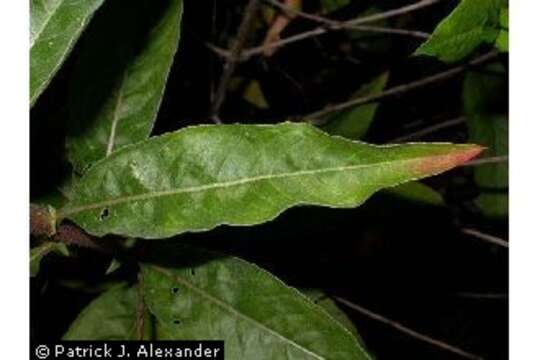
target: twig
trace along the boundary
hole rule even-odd
[[[456,294],[456,296],[464,298],[474,299],[478,299],[483,300],[483,299],[496,300],[503,300],[508,299],[508,294],[488,293],[475,293],[465,292],[461,292]]]
[[[454,126],[459,125],[465,122],[466,118],[464,117],[460,117],[451,119],[425,128],[409,134],[398,137],[388,142],[398,143],[411,140],[423,137],[423,136],[428,135],[443,129]]]
[[[508,155],[502,155],[504,156],[487,157],[474,160],[468,162],[462,165],[463,166],[474,166],[486,164],[497,163],[501,163],[508,162],[509,158]]]
[[[144,290],[144,277],[141,270],[138,275],[138,301],[136,313],[136,329],[137,339],[140,341],[144,340],[145,313]]]
[[[314,29],[298,34],[289,37],[272,43],[265,46],[259,46],[243,51],[241,55],[242,60],[246,60],[255,55],[262,53],[269,48],[277,48],[292,43],[321,35],[331,31],[340,30],[349,27],[354,27],[358,30],[360,25],[386,19],[421,9],[441,1],[442,0],[423,0],[413,4],[409,5],[377,14],[362,17],[343,22],[341,22],[339,26],[318,27]],[[411,33],[404,34],[405,30],[392,31],[391,33],[406,35],[411,35]],[[374,31],[377,27],[371,27],[370,30],[367,28],[363,29],[367,31]],[[418,31],[415,35],[419,35]]]
[[[477,230],[469,228],[464,228],[460,230],[462,231],[461,232],[467,235],[469,235],[493,244],[503,247],[508,248],[509,246],[507,241],[495,236],[487,234]]]
[[[285,5],[276,0],[263,0],[277,8],[286,14],[291,13],[296,16],[300,17],[325,25],[326,29],[326,32],[334,30],[339,30],[346,29],[362,31],[378,32],[385,33],[403,35],[417,37],[423,39],[429,38],[430,34],[424,32],[390,28],[379,26],[364,26],[356,24],[352,24],[351,21],[339,21],[317,15],[304,12]]]
[[[228,83],[239,61],[239,56],[241,53],[252,27],[253,21],[260,5],[259,0],[250,0],[247,6],[241,23],[236,37],[230,50],[230,54],[224,67],[223,73],[219,82],[213,104],[211,106],[211,117],[215,123],[221,123],[219,117],[219,113],[226,97]]]
[[[483,359],[482,357],[465,351],[461,349],[426,335],[422,334],[403,325],[358,305],[340,297],[334,296],[333,298],[338,302],[369,317],[374,320],[378,321],[390,326],[399,331],[419,340],[438,347],[445,350],[452,352],[465,358],[477,360]]]
[[[357,25],[388,19],[393,17],[398,16],[421,9],[425,7],[430,6],[441,1],[442,0],[422,0],[422,1],[401,7],[401,8],[394,9],[384,12],[352,20],[347,22],[352,25]]]
[[[475,66],[481,64],[494,58],[498,55],[497,52],[490,52],[474,59],[465,64],[450,69],[412,82],[396,86],[379,93],[357,98],[338,104],[330,105],[323,109],[307,115],[302,118],[316,124],[324,123],[324,120],[317,120],[331,113],[359,105],[369,103],[400,94],[444,80],[448,79],[460,74],[472,66]]]

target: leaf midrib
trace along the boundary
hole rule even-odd
[[[32,49],[36,41],[38,41],[41,35],[51,19],[56,13],[59,7],[63,4],[64,0],[59,0],[57,4],[51,9],[47,9],[47,8],[44,4],[44,7],[48,15],[46,19],[39,30],[35,35],[32,40],[30,45],[30,49]]]
[[[81,212],[130,202],[142,201],[151,199],[188,193],[192,193],[209,190],[239,186],[255,182],[276,179],[303,176],[315,175],[334,172],[351,171],[360,169],[381,166],[386,166],[398,162],[402,163],[413,162],[423,159],[433,158],[438,156],[427,156],[402,160],[395,160],[369,164],[361,164],[319,169],[303,170],[293,172],[274,174],[269,174],[252,177],[238,179],[234,180],[184,188],[177,188],[134,195],[125,196],[72,208],[63,209],[58,212],[58,217],[61,218]]]

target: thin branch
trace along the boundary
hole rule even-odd
[[[477,293],[465,292],[461,292],[456,294],[456,296],[464,298],[472,299],[485,300],[503,300],[508,299],[508,294],[498,293]]]
[[[341,103],[330,105],[323,109],[302,117],[305,119],[315,124],[320,124],[324,122],[324,120],[317,120],[331,113],[347,109],[351,107],[376,101],[389,97],[401,94],[444,80],[451,78],[460,74],[472,66],[476,66],[492,59],[498,55],[497,52],[490,52],[474,59],[465,64],[450,69],[412,82],[396,86],[379,93],[357,98]]]
[[[236,67],[239,61],[239,57],[250,33],[254,19],[260,5],[259,0],[250,0],[245,10],[244,15],[237,34],[231,49],[230,54],[224,67],[223,73],[217,88],[215,98],[213,103],[211,106],[211,117],[215,123],[221,123],[219,117],[219,113],[226,97],[228,83],[233,74]]]
[[[276,0],[263,0],[266,2],[277,8],[285,14],[291,14],[316,22],[325,26],[326,28],[326,32],[336,30],[340,30],[345,29],[362,31],[377,32],[417,37],[423,39],[429,38],[430,34],[424,32],[390,28],[379,26],[363,26],[356,24],[352,24],[350,20],[349,22],[335,20],[325,17],[304,12],[285,5]],[[368,22],[370,22],[368,18]]]
[[[145,315],[144,287],[144,276],[141,270],[138,275],[138,300],[136,314],[136,332],[137,340],[141,341],[144,340]]]
[[[436,4],[442,0],[422,0],[422,1],[387,11],[356,19],[347,22],[351,25],[357,25],[369,23],[387,19],[409,13]]]
[[[509,246],[507,241],[498,237],[484,233],[475,229],[468,228],[464,228],[460,231],[465,234],[472,236],[484,241],[503,247],[508,248]]]
[[[357,30],[374,31],[381,30],[381,27],[360,27],[360,25],[386,19],[418,10],[436,3],[442,0],[423,0],[413,4],[409,5],[377,14],[367,16],[358,18],[332,25],[326,24],[327,26],[320,27],[298,34],[289,37],[272,43],[265,46],[259,46],[246,50],[242,54],[242,60],[246,60],[251,57],[262,53],[270,48],[278,48],[288,44],[325,34],[329,32],[353,27]],[[424,33],[419,32],[395,29],[389,29],[385,28],[385,33],[389,33],[421,37],[425,37]],[[317,15],[310,15],[310,18],[314,19]],[[287,7],[287,11],[294,11],[294,10]]]
[[[452,119],[427,127],[422,129],[396,138],[388,142],[397,143],[413,140],[420,138],[438,131],[444,129],[458,125],[462,124],[466,121],[466,117],[460,117]]]
[[[463,166],[474,166],[486,164],[501,163],[502,163],[508,162],[509,158],[508,155],[502,155],[504,156],[487,157],[474,160],[468,162],[462,165]]]
[[[333,298],[338,302],[352,309],[357,311],[370,318],[385,324],[401,332],[421,341],[425,342],[440,348],[469,359],[480,360],[484,358],[468,352],[439,340],[433,338],[429,336],[422,334],[399,323],[367,309],[340,297],[334,296]]]

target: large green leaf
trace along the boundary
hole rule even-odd
[[[137,286],[130,287],[124,284],[106,291],[89,304],[78,316],[66,333],[62,339],[67,340],[141,340],[150,338],[150,319],[147,312],[139,306],[143,300],[139,295],[139,290]],[[137,329],[142,329],[141,333],[137,335]],[[142,311],[142,315],[137,313],[138,309]]]
[[[30,102],[31,106],[45,89],[67,56],[94,13],[105,0],[31,0],[30,5]]]
[[[409,144],[389,146],[377,146],[330,136],[307,124],[284,123],[279,125],[217,125],[190,127],[123,148],[93,166],[74,187],[72,199],[58,214],[59,218],[68,217],[89,232],[99,236],[109,233],[144,238],[162,238],[189,231],[206,231],[221,224],[238,225],[252,225],[270,220],[289,207],[304,204],[349,208],[357,206],[378,190],[445,171],[478,154],[483,149],[475,145],[431,144]]]
[[[498,35],[499,14],[503,4],[503,0],[462,0],[455,10],[437,26],[431,37],[416,50],[415,55],[425,55],[434,56],[445,62],[453,62],[461,60],[472,52],[482,43],[493,43]]]
[[[149,265],[143,267],[145,301],[150,311],[156,318],[156,331],[160,339],[220,339],[225,341],[225,359],[339,359],[350,360],[371,358],[349,331],[324,310],[298,291],[286,285],[271,274],[254,265],[236,258],[219,256],[210,258],[208,254],[180,247],[176,258],[188,259],[194,266],[179,268],[167,268]]]
[[[329,117],[325,123],[321,128],[330,134],[335,135],[339,135],[351,139],[360,139],[364,137],[368,131],[372,122],[378,107],[378,103],[373,103],[369,104],[364,104],[341,111]],[[378,76],[355,92],[353,98],[371,95],[382,91],[386,85],[388,78],[388,71]]]
[[[151,132],[164,92],[167,79],[179,41],[183,4],[183,0],[169,0],[157,2],[150,0],[115,0],[106,4],[89,29],[84,41],[76,68],[69,101],[69,134],[67,142],[68,155],[77,172],[82,173],[94,162],[108,155],[120,147],[146,139]]]
[[[507,75],[503,67],[497,63],[487,67],[487,72],[469,73],[465,79],[463,95],[465,111],[467,115],[467,123],[469,130],[469,139],[487,147],[486,156],[501,156],[508,155],[508,117],[506,112],[508,91]],[[508,215],[508,162],[485,164],[475,167],[474,172],[475,181],[481,192],[476,202],[485,215],[493,217],[503,217]]]

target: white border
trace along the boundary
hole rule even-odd
[[[510,95],[510,226],[510,358],[515,360],[530,359],[540,359],[540,270],[538,265],[540,261],[540,234],[539,230],[540,220],[540,198],[538,189],[540,185],[539,172],[540,163],[538,159],[540,142],[540,51],[538,47],[538,40],[540,20],[540,2],[527,0],[510,0]]]
[[[1,301],[0,306],[0,338],[2,342],[0,349],[0,359],[29,359],[29,280],[28,271],[29,242],[28,221],[29,187],[29,117],[28,113],[29,85],[29,59],[28,54],[29,42],[28,25],[29,1],[2,1],[0,11],[0,42],[2,49],[0,69],[0,118],[1,190],[0,217],[1,221],[0,244],[1,249],[0,270]]]
[[[540,235],[539,231],[540,213],[536,210],[540,206],[538,169],[540,165],[538,147],[540,143],[540,53],[538,46],[540,2],[528,0],[510,0],[511,31],[510,36],[511,58],[510,66],[511,86],[510,146],[511,150],[510,199],[511,218],[510,335],[511,359],[540,359],[540,268]],[[0,351],[0,359],[29,359],[28,347],[29,333],[28,250],[29,125],[28,114],[29,83],[28,68],[28,1],[4,1],[0,10],[0,41],[2,52],[0,71],[1,127],[2,187],[0,214],[2,227],[0,271],[0,283],[2,288],[0,337],[3,341]]]

